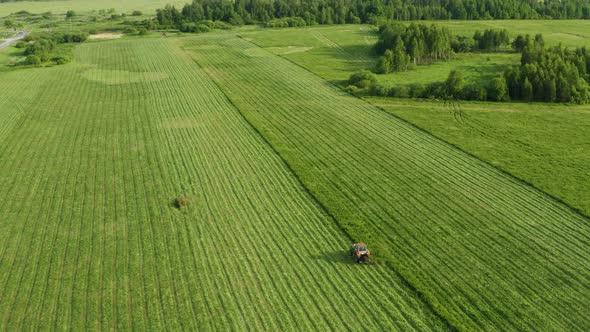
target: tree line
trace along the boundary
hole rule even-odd
[[[445,81],[426,84],[419,83],[389,87],[379,85],[374,74],[367,71],[356,73],[349,78],[347,90],[353,93],[365,91],[372,95],[408,98],[438,98],[442,99],[507,101],[512,100],[551,102],[565,102],[582,104],[590,103],[590,52],[584,47],[571,50],[560,46],[546,48],[542,34],[533,37],[529,35],[520,35],[510,43],[513,50],[521,53],[520,64],[509,67],[486,84],[466,81],[462,72],[453,69]],[[448,34],[434,26],[415,25],[414,27],[386,33],[390,42],[380,40],[376,48],[385,51],[377,66],[378,73],[383,60],[384,62],[392,53],[395,60],[405,55],[405,62],[411,62],[414,54],[422,54],[415,57],[417,64],[426,58],[434,59],[437,52],[448,49]],[[505,45],[509,43],[506,30],[487,30],[483,32],[475,32],[473,48],[485,50],[495,50],[498,45]],[[421,42],[416,42],[419,36],[424,36],[424,40],[428,38],[438,38],[446,44],[438,51],[433,48],[420,48]],[[417,53],[414,49],[422,51]]]
[[[507,29],[488,29],[482,32],[477,30],[471,38],[464,36],[452,36],[448,29],[433,24],[429,26],[418,23],[413,23],[407,26],[398,22],[390,22],[379,26],[379,39],[373,48],[379,56],[375,70],[376,73],[386,73],[411,69],[420,64],[431,63],[436,61],[449,59],[453,53],[476,51],[498,51],[502,48],[509,46],[510,39]]]
[[[584,47],[571,50],[560,46],[546,48],[541,35],[537,35],[534,39],[527,35],[517,37],[512,46],[516,48],[522,48],[521,63],[508,69],[504,74],[507,88],[507,95],[510,99],[529,101],[585,103],[590,102],[590,87],[587,83],[590,79],[590,52]]]
[[[534,1],[512,0],[424,0],[417,1],[409,0],[231,0],[194,0],[180,9],[169,5],[159,10],[157,16],[159,24],[164,27],[179,28],[185,23],[198,23],[203,20],[222,21],[233,25],[252,24],[265,24],[273,20],[288,18],[301,19],[308,25],[321,24],[374,23],[380,20],[395,20],[399,21],[418,20],[445,20],[449,19],[470,20],[493,19],[590,19],[590,2],[586,0],[554,0]],[[291,20],[295,24],[300,24],[301,20]],[[283,20],[282,24],[289,22]]]

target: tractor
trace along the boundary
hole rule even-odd
[[[366,263],[370,263],[370,252],[368,248],[363,242],[361,242],[353,244],[350,250],[350,256],[353,256],[356,262],[359,263],[363,262]]]

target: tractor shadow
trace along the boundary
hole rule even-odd
[[[336,251],[322,252],[321,254],[313,256],[312,257],[317,260],[321,260],[332,264],[337,263],[335,264],[355,265],[356,263],[351,255],[350,257],[348,250],[339,250],[341,251]]]

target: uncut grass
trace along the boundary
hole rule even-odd
[[[23,75],[2,76],[0,86],[28,87],[19,79],[41,75],[44,79],[28,81],[37,91],[31,101],[13,114],[2,107],[0,118],[18,117],[17,125],[6,126],[0,147],[0,330],[64,329],[185,330],[203,329],[300,330],[352,329],[417,330],[445,329],[444,325],[404,283],[386,268],[357,266],[343,252],[351,243],[309,196],[266,142],[249,126],[210,79],[170,38],[114,41],[81,45],[76,50],[76,62],[64,66],[23,71]],[[188,209],[179,211],[169,203],[180,194],[190,197]],[[130,72],[160,73],[164,74],[139,83]],[[109,79],[84,73],[98,70]],[[9,110],[18,107],[0,100]]]
[[[578,111],[586,107],[561,104],[491,103],[486,104],[463,102],[450,108],[441,102],[411,101],[395,99],[369,98],[368,101],[397,115],[522,179],[564,201],[588,215],[590,194],[587,184],[586,138],[588,130],[586,116]],[[306,45],[313,47],[310,51],[294,54],[278,54],[337,84],[341,84],[351,73],[363,68],[361,59],[370,55],[370,45],[376,38],[375,31],[366,26],[326,26],[314,28],[342,48],[364,48],[367,53],[350,53],[356,61],[349,61],[340,53],[328,51],[308,29],[283,29],[276,32],[265,30],[243,33],[245,37],[273,52],[293,43],[305,50]],[[426,66],[419,66],[416,70],[377,76],[381,85],[392,86],[399,84],[439,82],[444,80],[452,69],[460,69],[468,81],[476,82],[483,85],[506,65],[518,62],[518,54],[512,53],[475,54],[456,54],[453,61],[444,61]],[[543,33],[548,45],[556,45],[559,41],[570,47],[583,46],[590,40],[585,28],[588,23],[584,21],[477,21],[463,22],[450,21],[434,23],[448,26],[455,33],[470,35],[476,30],[499,27],[509,28],[510,33]],[[569,42],[567,38],[552,38],[554,30],[556,34],[568,33],[583,39]],[[477,118],[477,123],[462,121],[473,116]],[[488,112],[477,112],[482,108]]]
[[[374,68],[377,58],[371,51],[371,47],[377,40],[376,28],[368,25],[338,25],[308,28],[268,29],[239,33],[245,38],[250,39],[256,44],[282,56],[339,85],[346,85],[346,81],[352,73],[363,69],[370,70]],[[519,63],[520,56],[515,53],[468,53],[456,55],[452,60],[439,62],[429,65],[421,65],[411,71],[377,76],[378,82],[385,86],[394,86],[402,84],[417,83],[425,84],[445,80],[452,69],[461,70],[468,80],[485,84],[508,66]],[[590,23],[583,20],[495,20],[493,21],[414,21],[423,24],[434,24],[447,27],[453,35],[459,34],[471,37],[476,30],[507,28],[512,39],[520,34],[534,34],[542,33],[547,44],[553,46],[559,44],[572,48],[590,45]],[[281,49],[287,46],[297,46],[310,48],[303,52],[281,54]]]
[[[134,10],[139,10],[149,14],[155,14],[157,8],[161,8],[168,4],[174,5],[178,8],[183,6],[188,1],[180,0],[163,1],[161,0],[127,0],[123,1],[117,0],[103,0],[99,1],[91,0],[54,0],[50,1],[30,1],[10,2],[0,3],[0,18],[20,11],[26,11],[37,14],[48,12],[55,14],[64,14],[69,10],[73,10],[80,13],[102,10],[108,10],[114,8],[117,13],[130,13]]]
[[[397,270],[422,293],[435,310],[459,330],[522,330],[542,328],[553,330],[586,330],[590,325],[587,314],[590,276],[588,272],[589,238],[588,220],[547,196],[492,167],[380,110],[333,87],[309,72],[242,39],[216,36],[187,40],[188,50],[195,59],[222,88],[242,113],[269,141],[300,177],[307,187],[353,237],[367,241],[377,254]]]
[[[570,205],[579,209],[586,215],[590,215],[590,189],[587,185],[590,181],[590,175],[587,171],[590,159],[586,151],[590,150],[590,143],[587,139],[590,122],[590,108],[585,105],[533,104],[519,103],[484,103],[458,102],[450,103],[379,98],[367,98],[369,102],[386,110],[469,152],[510,173],[533,184],[540,189],[561,199]]]

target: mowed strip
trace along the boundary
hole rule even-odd
[[[358,330],[362,329],[405,330],[439,330],[447,327],[402,280],[383,267],[356,266],[344,253],[350,242],[293,176],[277,154],[242,117],[208,76],[170,39],[116,40],[77,47],[75,64],[53,68],[39,93],[23,111],[19,127],[13,127],[0,146],[0,330],[35,329],[214,330]],[[179,210],[171,206],[171,200],[181,196],[189,197],[189,208]],[[0,117],[13,113],[3,110]]]
[[[35,70],[18,71],[14,71],[2,73],[0,77],[0,143],[4,139],[15,126],[17,126],[34,99],[41,89],[44,83],[51,75],[52,69],[33,69]]]
[[[236,106],[291,166],[307,187],[351,235],[369,241],[377,253],[419,290],[433,307],[455,327],[462,330],[590,330],[590,225],[588,220],[536,190],[403,121],[341,91],[298,66],[259,48],[247,41],[235,37],[209,36],[185,41],[187,50],[225,92]]]

